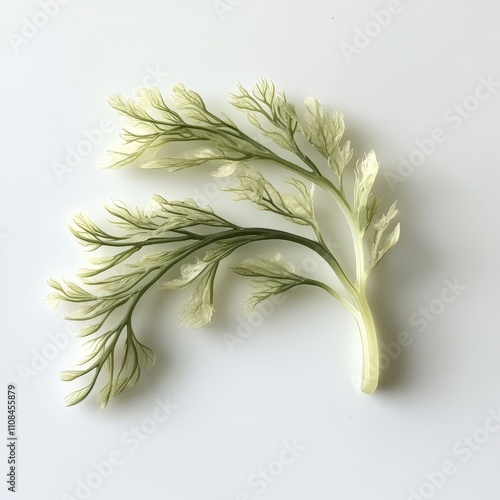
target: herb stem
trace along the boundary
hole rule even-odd
[[[377,387],[379,378],[379,357],[378,344],[376,330],[372,314],[366,298],[366,294],[364,284],[362,290],[359,294],[356,301],[359,313],[355,314],[361,336],[362,352],[362,357],[363,361],[362,368],[361,384],[360,385],[362,392],[369,394],[373,393]]]

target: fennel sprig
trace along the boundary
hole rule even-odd
[[[371,192],[379,167],[373,150],[351,167],[352,153],[350,141],[343,141],[344,123],[342,114],[328,112],[315,97],[306,99],[302,117],[282,92],[278,92],[271,81],[260,80],[251,92],[240,85],[229,101],[234,107],[246,113],[250,123],[274,144],[272,148],[257,141],[240,129],[229,117],[212,113],[198,94],[178,84],[171,93],[176,108],[167,105],[157,88],[142,89],[134,99],[114,94],[109,103],[129,121],[121,135],[122,143],[108,155],[104,166],[115,169],[135,162],[142,168],[176,170],[213,165],[215,177],[233,177],[236,181],[224,190],[231,192],[235,200],[250,200],[258,209],[277,213],[290,223],[310,227],[310,237],[268,227],[243,227],[217,214],[209,206],[200,206],[193,200],[169,201],[157,194],[153,195],[149,206],[141,209],[116,200],[105,206],[114,229],[105,230],[82,213],[76,214],[70,228],[77,240],[91,252],[106,246],[112,254],[91,259],[92,267],[80,271],[78,282],[52,279],[48,283],[54,290],[47,299],[54,306],[61,301],[73,302],[79,306],[68,318],[86,323],[79,335],[87,339],[80,369],[63,372],[61,378],[68,381],[81,377],[88,378],[86,385],[67,397],[67,405],[79,403],[94,389],[100,376],[106,373],[106,381],[99,393],[100,406],[104,407],[111,398],[137,383],[142,369],[155,363],[152,351],[138,340],[133,325],[133,314],[142,298],[155,283],[162,289],[192,288],[191,296],[180,314],[179,323],[199,328],[210,321],[214,310],[215,279],[222,261],[241,247],[258,241],[279,240],[291,242],[317,254],[331,267],[343,289],[337,290],[330,284],[301,274],[280,254],[245,259],[233,269],[237,274],[252,278],[252,290],[243,308],[248,315],[262,301],[300,285],[308,285],[323,289],[347,308],[356,320],[362,340],[363,366],[360,389],[369,394],[376,389],[379,375],[377,334],[366,294],[366,284],[370,273],[399,237],[399,224],[388,230],[398,212],[394,203],[385,214],[380,214],[381,200]],[[356,267],[353,277],[346,272],[332,249],[325,242],[323,231],[315,216],[314,187],[325,190],[341,210],[350,228]],[[292,173],[286,193],[275,187],[257,167],[262,161]],[[164,156],[171,142],[197,145],[181,157]],[[349,188],[344,174],[351,168],[355,179]],[[316,150],[323,159],[321,163],[313,161],[311,150]],[[177,278],[167,279],[166,275],[177,268]]]

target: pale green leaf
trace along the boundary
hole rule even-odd
[[[159,284],[159,288],[169,290],[184,288],[189,285],[193,282],[206,270],[210,263],[199,259],[193,263],[189,263],[182,265],[180,269],[181,273],[181,277],[173,280],[165,281]]]
[[[79,403],[88,396],[93,387],[92,383],[87,386],[81,389],[75,391],[66,396],[65,401],[66,406],[71,406]]]
[[[338,178],[342,177],[346,167],[352,158],[353,152],[350,141],[346,141],[343,145],[335,149],[328,157],[328,165],[334,172]]]
[[[354,199],[354,204],[355,212],[358,217],[362,210],[366,207],[371,191],[374,182],[379,168],[378,162],[376,158],[375,153],[371,150],[363,160],[358,162],[355,168]]]
[[[179,318],[179,324],[196,328],[201,327],[210,322],[214,310],[213,303],[213,282],[215,277],[216,267],[211,265],[210,270],[201,278],[186,304],[182,309]]]
[[[236,171],[239,166],[243,166],[245,165],[238,161],[230,161],[232,162],[228,162],[221,166],[211,173],[211,175],[217,178],[223,178],[227,177],[231,175]]]
[[[333,155],[337,148],[342,138],[345,128],[343,115],[339,113],[333,113],[325,110],[318,99],[311,97],[305,100],[306,111],[305,116],[307,127],[301,127],[302,133],[313,146],[327,159]]]
[[[288,290],[305,282],[305,279],[296,273],[293,264],[285,260],[281,254],[276,253],[274,257],[259,257],[256,259],[246,259],[239,266],[232,268],[236,273],[245,276],[257,278],[251,282],[253,290],[244,303],[244,310],[246,314],[250,314],[258,304],[269,297],[283,293]]]
[[[60,374],[60,379],[63,381],[72,381],[79,377],[80,377],[89,372],[85,371],[67,370],[69,371],[62,371]]]
[[[232,268],[234,272],[243,276],[266,277],[289,278],[294,279],[299,277],[296,273],[295,269],[292,263],[284,259],[284,257],[278,252],[272,257],[260,256],[255,259],[250,258],[245,260],[238,266]]]

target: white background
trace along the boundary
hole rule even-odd
[[[77,498],[199,500],[297,499],[400,500],[425,498],[498,500],[499,490],[500,433],[490,416],[500,412],[500,337],[498,329],[499,178],[499,83],[478,90],[482,100],[473,97],[482,79],[500,83],[498,3],[491,1],[440,0],[279,2],[275,0],[109,1],[68,1],[48,18],[38,2],[23,0],[3,7],[1,19],[1,110],[2,162],[0,177],[1,377],[5,410],[7,383],[16,383],[18,395],[18,493],[6,492],[7,449],[2,442],[0,498],[47,500]],[[144,206],[152,192],[175,198],[199,195],[237,218],[247,208],[215,194],[208,168],[194,174],[97,169],[98,162],[117,139],[120,122],[105,100],[115,90],[128,94],[143,84],[157,84],[166,94],[178,80],[199,92],[213,109],[227,109],[226,98],[239,81],[250,87],[261,75],[271,79],[295,102],[315,94],[328,107],[342,109],[358,157],[374,147],[382,164],[376,190],[388,204],[398,198],[402,231],[400,243],[373,274],[371,300],[383,347],[392,347],[394,360],[383,370],[381,388],[372,396],[361,395],[354,384],[360,368],[360,347],[355,323],[343,309],[319,291],[295,290],[264,319],[258,316],[249,336],[231,351],[224,339],[244,331],[240,304],[246,289],[244,281],[223,273],[215,318],[209,327],[197,330],[176,327],[176,315],[185,296],[151,294],[137,319],[138,337],[155,350],[158,363],[134,388],[99,412],[94,395],[78,407],[64,408],[63,397],[76,386],[58,381],[58,371],[71,368],[78,357],[78,340],[69,337],[62,310],[50,311],[42,300],[48,292],[47,277],[71,276],[84,262],[84,255],[63,224],[78,207],[85,207],[98,219],[103,217],[101,201],[114,197]],[[58,177],[54,164],[65,164],[68,148],[77,148],[104,119],[114,124],[85,158]],[[159,400],[177,406],[166,422],[154,423]],[[447,279],[462,286],[448,305],[440,301]],[[95,466],[111,458],[121,457],[110,473],[98,475]],[[420,164],[409,170],[397,165],[411,155]],[[436,128],[442,129],[440,145],[426,142]],[[397,348],[400,332],[407,332],[411,345]],[[390,7],[395,11],[389,20],[373,13]],[[134,429],[142,427],[143,441],[131,440]],[[296,456],[282,452],[286,444],[297,447]],[[419,153],[416,141],[427,143],[427,154]],[[401,176],[391,188],[387,172]],[[255,479],[266,469],[270,481]],[[0,418],[2,437],[6,432],[6,418]],[[421,307],[435,311],[425,320]],[[256,250],[240,251],[241,259]],[[465,106],[462,117],[455,105]],[[274,251],[273,244],[258,249]]]

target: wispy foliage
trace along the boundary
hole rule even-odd
[[[232,177],[234,182],[223,189],[232,193],[233,199],[250,201],[259,209],[279,214],[289,223],[309,227],[310,237],[300,236],[291,231],[262,227],[242,227],[190,199],[170,201],[155,193],[148,207],[138,208],[116,200],[107,203],[108,225],[97,224],[83,212],[75,214],[69,229],[89,253],[106,247],[108,253],[89,258],[90,267],[80,270],[77,280],[51,279],[48,283],[53,290],[46,300],[54,307],[63,301],[75,306],[67,318],[84,324],[78,335],[84,339],[84,353],[78,369],[63,372],[60,377],[66,381],[84,378],[84,387],[71,393],[66,400],[68,405],[79,403],[95,388],[99,379],[104,379],[98,398],[102,408],[113,397],[137,383],[143,369],[154,365],[154,354],[138,339],[133,326],[134,312],[144,295],[155,285],[162,290],[192,289],[189,299],[180,312],[179,324],[199,328],[211,320],[215,307],[217,273],[224,259],[245,245],[266,240],[282,240],[295,243],[315,252],[325,260],[340,281],[342,290],[333,289],[326,277],[319,279],[303,275],[279,253],[245,260],[232,269],[239,275],[252,278],[251,292],[244,305],[247,315],[262,301],[301,285],[315,286],[328,292],[352,312],[359,326],[364,350],[363,390],[370,393],[375,389],[378,377],[378,358],[374,325],[366,299],[366,281],[370,272],[399,238],[399,224],[389,229],[398,212],[394,203],[385,214],[380,215],[381,199],[371,192],[380,166],[373,151],[350,167],[353,154],[350,141],[342,141],[345,129],[342,113],[328,110],[315,98],[307,98],[302,115],[270,81],[260,80],[251,92],[240,85],[229,101],[237,109],[244,112],[255,129],[273,142],[272,149],[244,132],[227,116],[211,112],[199,94],[179,84],[172,89],[173,106],[168,104],[157,88],[142,89],[132,98],[117,94],[110,98],[110,105],[126,118],[120,144],[110,152],[103,166],[117,168],[133,163],[142,168],[176,170],[212,165],[215,177]],[[332,249],[325,243],[324,232],[315,215],[315,188],[326,191],[340,207],[351,230],[356,264],[356,276],[349,276]],[[258,167],[264,162],[292,173],[284,190],[271,183]],[[170,143],[184,143],[189,149],[182,156],[168,156]],[[349,190],[344,181],[344,173],[351,167],[354,180]],[[324,165],[317,165],[310,157],[313,148],[324,158]]]

